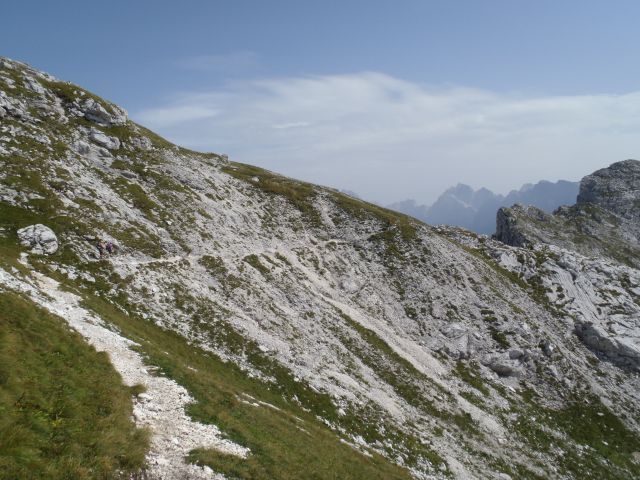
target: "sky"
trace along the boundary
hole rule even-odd
[[[364,198],[384,204],[409,198],[429,204],[447,187],[460,182],[502,193],[536,180],[577,180],[590,172],[626,158],[640,158],[640,38],[637,34],[640,2],[620,0],[440,0],[325,0],[321,2],[294,0],[125,1],[95,2],[68,0],[62,2],[20,0],[3,4],[0,55],[21,61],[82,86],[126,108],[131,118],[179,144],[194,149],[228,154],[231,160],[257,165],[290,176],[358,193]]]

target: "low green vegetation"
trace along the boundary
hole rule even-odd
[[[397,233],[402,240],[407,241],[415,240],[417,233],[417,226],[421,222],[404,214],[371,204],[344,194],[337,192],[332,192],[332,196],[335,203],[351,217],[354,217],[360,220],[366,220],[368,217],[377,219],[387,226],[387,229]]]
[[[490,324],[489,330],[491,337],[502,349],[507,349],[511,346],[507,336],[507,335]]]
[[[77,334],[69,330],[62,319],[51,315],[17,294],[0,291],[0,479],[46,478],[51,479],[87,479],[128,478],[142,469],[148,444],[147,432],[136,429],[131,420],[132,409],[130,389],[122,385],[120,377],[114,370],[106,354],[96,352]]]
[[[556,410],[540,406],[539,399],[534,399],[535,394],[528,389],[523,396],[526,402],[525,407],[519,414],[515,426],[516,431],[537,450],[549,454],[557,454],[560,447],[565,453],[557,456],[557,460],[560,471],[575,478],[601,480],[621,480],[635,478],[640,478],[640,466],[634,458],[634,453],[640,451],[640,436],[630,430],[596,397],[592,395],[570,398],[565,407]],[[554,431],[563,432],[567,439],[557,436]]]
[[[206,255],[201,256],[197,262],[204,267],[208,272],[210,274],[215,277],[218,277],[227,273],[227,269],[222,258]]]
[[[255,254],[251,254],[245,257],[244,257],[243,261],[250,265],[257,270],[263,275],[268,276],[271,270],[261,262],[259,257]]]
[[[462,361],[457,361],[454,371],[459,378],[480,392],[485,396],[489,396],[490,392],[483,380],[478,365],[473,363],[469,364]]]

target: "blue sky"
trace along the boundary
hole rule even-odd
[[[502,191],[539,179],[577,178],[620,159],[637,157],[640,120],[640,69],[637,24],[640,17],[640,2],[575,0],[359,1],[130,1],[92,2],[71,0],[63,2],[37,1],[8,2],[2,7],[1,54],[22,61],[85,87],[125,107],[133,118],[185,146],[227,153],[236,160],[256,164],[300,178],[359,192],[364,197],[384,203],[411,197],[427,203],[448,186],[459,181]]]

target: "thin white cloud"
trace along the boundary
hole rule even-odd
[[[138,113],[137,119],[178,143],[194,148],[228,153],[234,159],[263,166],[296,177],[355,191],[367,198],[385,202],[410,197],[429,202],[445,188],[460,181],[502,192],[539,179],[577,179],[593,170],[622,159],[638,156],[640,132],[640,91],[623,95],[533,96],[509,95],[462,87],[430,88],[375,72],[354,74],[267,79],[237,83],[211,91],[180,95],[167,105]]]
[[[192,105],[187,103],[185,104],[162,108],[154,108],[148,109],[138,115],[139,120],[146,125],[151,125],[155,128],[162,129],[181,125],[192,122],[201,121],[212,118],[218,115],[220,111],[209,106],[204,106]]]
[[[277,129],[288,129],[305,127],[310,126],[310,122],[301,121],[297,121],[299,122],[292,122],[274,125],[273,124],[272,128]]]

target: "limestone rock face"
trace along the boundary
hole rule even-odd
[[[45,89],[37,80],[32,77],[28,76],[24,77],[25,86],[30,90],[35,93],[39,95],[44,95],[45,91]]]
[[[519,229],[518,220],[519,216],[524,215],[544,221],[550,216],[540,209],[532,206],[524,206],[517,204],[510,208],[500,208],[497,213],[496,220],[496,229],[495,238],[500,241],[509,245],[521,247],[529,245],[531,242],[527,238],[525,232]]]
[[[534,207],[516,205],[510,208],[503,208],[498,211],[494,238],[508,245],[517,246],[530,246],[536,244],[550,244],[573,250],[589,256],[604,256],[626,265],[640,267],[640,162],[635,160],[625,160],[611,165],[583,178],[576,205],[559,207],[551,216]]]
[[[597,171],[583,178],[577,200],[578,205],[589,203],[598,205],[618,215],[631,220],[640,221],[640,161],[634,160],[625,160],[614,164],[609,167]]]
[[[40,224],[36,224],[18,230],[17,233],[21,243],[24,246],[31,247],[31,252],[38,254],[54,254],[58,249],[58,239],[54,232],[47,226]]]
[[[630,321],[624,322],[610,322],[610,326],[600,325],[592,322],[580,323],[576,325],[576,333],[587,346],[618,365],[640,371],[640,325],[637,324],[630,327]],[[607,330],[608,326],[610,330],[613,325],[613,330],[617,330],[617,334],[613,334]]]

